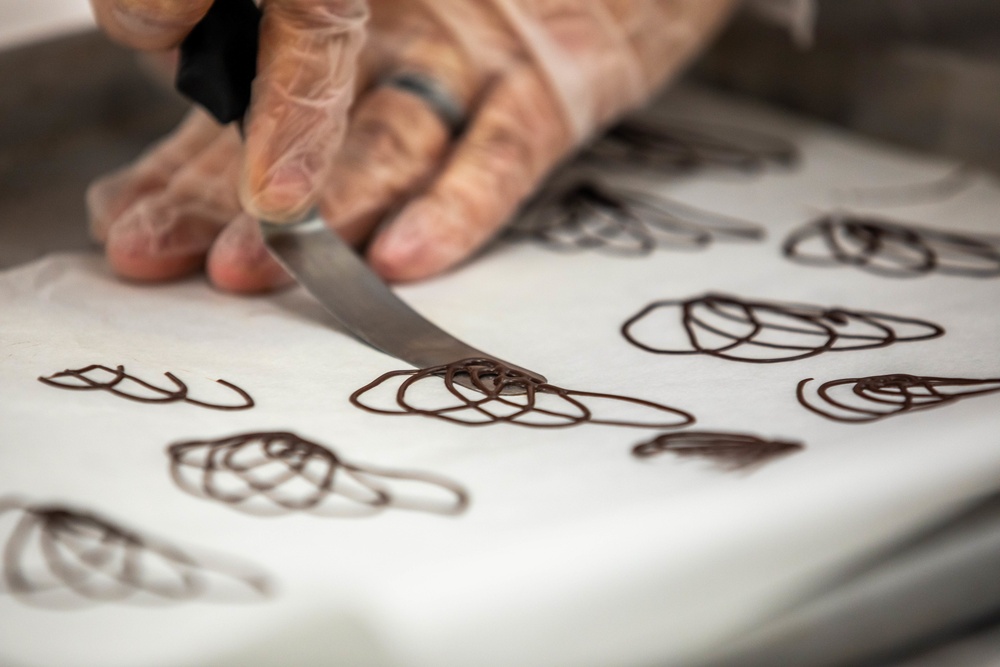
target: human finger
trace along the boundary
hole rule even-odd
[[[243,211],[227,224],[212,244],[206,260],[206,272],[213,285],[220,289],[237,293],[257,293],[269,291],[291,284],[293,279],[270,254],[265,245],[258,221]]]
[[[106,255],[113,269],[122,276],[138,280],[155,281],[176,278],[198,270],[219,231],[241,210],[234,187],[237,176],[240,147],[233,128],[228,128],[197,156],[176,173],[161,193],[140,199],[112,224],[107,234]]]
[[[321,186],[344,136],[356,78],[358,55],[364,40],[364,27],[368,14],[366,0],[268,0],[263,5],[258,66],[246,128],[247,134],[245,160],[241,181],[240,196],[246,210],[259,217],[274,221],[290,220],[300,216],[316,201]]]
[[[90,0],[97,22],[110,37],[127,46],[142,50],[164,50],[178,45],[207,12],[213,0]]]
[[[180,168],[196,156],[222,134],[224,129],[200,110],[192,110],[172,133],[150,148],[139,158],[131,164],[95,180],[88,188],[85,197],[91,235],[95,240],[104,243],[112,223],[141,198],[162,191]]]
[[[544,76],[533,68],[524,66],[500,80],[486,97],[467,132],[455,150],[448,166],[426,193],[411,202],[376,238],[367,252],[372,267],[385,278],[396,281],[416,280],[440,273],[465,259],[489,240],[573,144],[574,135],[550,89]]]
[[[449,131],[437,116],[419,97],[392,87],[377,87],[358,102],[347,137],[328,178],[321,202],[321,212],[325,220],[348,242],[359,243],[365,239],[387,209],[427,180],[437,167],[449,141]],[[241,215],[222,232],[209,253],[207,268],[210,279],[218,287],[233,292],[258,292],[287,284],[288,276],[269,255],[257,226],[249,215]]]

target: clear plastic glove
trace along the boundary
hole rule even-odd
[[[374,269],[389,280],[414,280],[440,273],[469,257],[500,229],[555,165],[593,133],[642,102],[692,57],[721,23],[737,0],[371,0],[367,40],[357,59],[365,10],[363,2],[347,0],[265,0],[260,59],[245,150],[233,130],[220,128],[199,111],[193,111],[178,130],[126,169],[97,181],[87,194],[92,228],[117,272],[136,279],[161,280],[184,275],[205,265],[212,282],[225,290],[263,291],[287,283],[288,278],[266,252],[252,216],[281,219],[301,213],[317,188],[322,216],[350,242],[372,239],[366,254]],[[150,48],[175,45],[206,10],[208,0],[93,0],[103,26],[129,44]],[[455,138],[432,107],[417,95],[379,82],[399,72],[431,78],[467,112],[464,130]],[[353,89],[360,90],[343,132]]]

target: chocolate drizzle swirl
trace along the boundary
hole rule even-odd
[[[234,405],[222,405],[189,398],[187,385],[170,372],[163,373],[175,387],[171,388],[158,387],[126,373],[123,365],[112,368],[98,364],[94,364],[80,369],[68,369],[46,377],[38,377],[39,382],[58,388],[72,390],[102,390],[129,400],[145,403],[166,403],[183,402],[207,408],[221,410],[238,410],[249,409],[255,405],[253,398],[241,388],[222,379],[215,381],[230,389],[242,399],[242,403]],[[96,371],[111,374],[111,379],[99,380],[87,375]],[[71,378],[81,383],[58,382],[59,378]],[[126,391],[123,387],[129,386],[131,382],[132,391]]]
[[[771,363],[797,360],[832,351],[864,350],[885,347],[895,343],[928,340],[942,336],[945,329],[933,323],[921,320],[871,312],[775,302],[745,300],[734,296],[710,293],[693,299],[657,301],[647,306],[625,322],[621,329],[623,336],[632,344],[649,352],[674,355],[704,354],[727,360],[754,363]],[[651,326],[648,320],[654,316],[666,321],[666,329]]]
[[[655,194],[631,190],[592,179],[569,177],[555,180],[543,189],[535,199],[528,203],[506,232],[507,239],[536,241],[555,251],[574,251],[595,250],[610,254],[629,256],[643,256],[664,248],[692,249],[705,247],[715,240],[761,240],[764,236],[763,228],[751,223],[702,210]]]
[[[976,179],[976,172],[968,165],[960,165],[937,179],[929,181],[899,185],[868,186],[839,189],[835,192],[835,198],[843,202],[870,207],[911,206],[921,204],[937,203],[954,197],[971,187]]]
[[[806,399],[805,386],[814,379],[810,377],[799,382],[796,391],[797,398],[802,406],[819,415],[835,421],[845,423],[868,423],[896,415],[944,406],[966,398],[1000,392],[1000,379],[970,379],[916,376],[905,374],[889,374],[856,378],[846,378],[822,383],[817,389],[815,402],[824,404],[822,408]]]
[[[961,232],[944,232],[907,224],[861,216],[836,213],[828,215],[793,232],[784,242],[783,252],[786,257],[799,263],[819,266],[842,265],[855,266],[883,276],[904,277],[923,275],[935,272],[968,277],[985,278],[1000,276],[1000,237]]]
[[[470,426],[505,423],[537,428],[569,427],[585,423],[652,428],[667,428],[685,426],[694,422],[694,417],[682,410],[640,399],[608,394],[570,390],[536,380],[493,359],[470,358],[443,365],[417,370],[388,372],[353,393],[349,400],[357,407],[379,414],[416,414]],[[670,421],[653,423],[616,419],[597,418],[584,402],[588,401],[612,401],[620,408],[624,404],[671,415]],[[401,380],[393,395],[395,408],[371,406],[362,402],[362,397],[395,379]],[[422,389],[434,390],[435,396],[415,396]],[[464,388],[459,380],[474,386],[475,390]]]
[[[749,434],[726,432],[696,431],[685,431],[677,433],[662,434],[649,441],[635,446],[632,451],[633,455],[639,458],[646,458],[669,452],[682,457],[697,457],[710,459],[721,468],[731,471],[752,468],[786,455],[803,450],[804,446],[798,442],[768,440]]]
[[[229,563],[195,558],[179,548],[128,529],[92,513],[58,505],[32,505],[10,498],[0,501],[0,512],[19,509],[21,514],[3,548],[3,579],[5,592],[35,606],[63,607],[94,603],[134,601],[138,603],[183,601],[217,597],[234,584],[237,595],[268,596],[272,585],[266,576]]]
[[[389,470],[350,463],[328,448],[288,432],[260,432],[241,434],[215,440],[200,440],[177,443],[168,448],[173,479],[179,487],[190,494],[228,504],[245,512],[257,514],[304,511],[336,515],[355,514],[350,508],[375,511],[392,507],[422,510],[444,514],[459,514],[468,506],[468,493],[458,484],[432,474]],[[421,492],[414,496],[394,493],[391,482],[421,487]],[[334,495],[348,502],[348,509],[330,507],[328,502]],[[435,490],[444,496],[443,501],[435,498]]]
[[[583,160],[603,165],[653,169],[672,172],[689,172],[709,168],[723,169],[750,174],[758,173],[770,165],[786,167],[795,165],[799,159],[799,152],[793,144],[779,137],[739,128],[671,121],[631,118],[613,127],[584,151],[581,156]]]

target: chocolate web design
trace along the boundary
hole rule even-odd
[[[649,441],[635,446],[632,451],[633,455],[639,458],[647,458],[666,453],[670,453],[683,457],[696,457],[709,459],[725,470],[736,470],[752,468],[781,457],[803,450],[804,446],[798,442],[767,440],[750,434],[727,432],[695,431],[685,431],[676,433],[662,434]]]
[[[161,388],[126,373],[123,365],[112,368],[98,364],[94,364],[78,369],[68,369],[46,377],[38,377],[39,381],[50,386],[70,390],[101,390],[132,401],[147,403],[165,403],[184,402],[202,407],[220,410],[239,410],[248,409],[254,406],[254,401],[250,395],[239,387],[222,379],[215,380],[217,383],[228,388],[238,395],[242,402],[234,405],[216,404],[194,399],[188,396],[188,386],[170,372],[164,372],[165,377],[175,386],[171,388]],[[106,379],[98,379],[90,376],[100,374],[111,375]],[[65,378],[76,382],[59,381]]]
[[[177,443],[167,448],[173,478],[180,488],[193,495],[218,501],[251,513],[310,511],[321,512],[329,499],[335,495],[352,505],[375,510],[397,507],[449,514],[461,513],[468,506],[468,493],[458,484],[432,474],[389,470],[350,463],[328,448],[288,432],[260,432],[241,434],[215,440],[202,440]],[[393,491],[392,482],[403,482],[407,487],[417,485],[421,489],[415,494],[403,495]]]
[[[613,127],[584,151],[581,156],[583,161],[628,168],[644,168],[683,173],[711,168],[751,174],[758,173],[770,165],[785,167],[794,166],[799,158],[798,150],[793,144],[779,137],[745,129],[698,123],[631,118]]]
[[[700,209],[650,193],[636,191],[587,178],[571,176],[554,181],[542,190],[537,198],[528,203],[506,232],[507,239],[536,241],[556,251],[574,251],[595,250],[610,254],[629,256],[645,256],[660,248],[701,249],[716,240],[745,241],[762,239],[764,235],[762,228],[751,223]]]
[[[936,272],[967,277],[988,278],[1000,275],[1000,237],[968,233],[939,231],[913,225],[872,218],[837,213],[825,216],[791,233],[784,243],[783,252],[786,257],[799,263],[819,266],[842,265],[854,266],[879,275],[897,277],[919,276]]]
[[[234,587],[238,596],[257,598],[270,595],[271,584],[266,576],[215,557],[210,560],[195,557],[175,546],[128,529],[92,513],[58,505],[34,505],[6,497],[0,503],[0,512],[19,511],[20,517],[6,541],[3,551],[3,580],[5,592],[35,606],[63,607],[106,602],[177,602],[233,594],[222,589]]]
[[[968,165],[960,165],[934,180],[897,185],[871,185],[849,188],[839,188],[834,191],[834,198],[843,202],[872,207],[908,206],[937,203],[952,198],[971,187],[977,179],[976,171]]]
[[[641,399],[609,394],[570,390],[536,380],[493,359],[470,358],[443,365],[417,370],[388,372],[353,393],[349,399],[357,407],[380,414],[416,414],[470,426],[505,423],[537,428],[569,427],[585,423],[652,428],[668,428],[684,426],[694,422],[694,417],[685,411]],[[587,404],[588,402],[605,401],[620,406],[638,407],[653,414],[670,416],[668,421],[651,422],[597,418]],[[377,407],[361,401],[366,396],[391,382],[398,381],[399,385],[392,394],[394,407]],[[421,389],[430,389],[433,396],[417,396]],[[462,386],[463,382],[472,385],[475,389]]]
[[[904,374],[883,375],[833,380],[821,384],[816,390],[816,398],[808,400],[805,391],[807,385],[813,378],[804,379],[797,385],[796,394],[801,405],[814,413],[832,420],[845,423],[868,423],[896,415],[945,406],[967,398],[1000,392],[1000,379],[972,379],[920,376]]]
[[[635,346],[653,353],[675,355],[703,354],[734,361],[754,363],[771,363],[798,360],[824,353],[881,348],[900,342],[929,340],[944,335],[944,328],[927,321],[877,313],[788,303],[745,300],[734,296],[710,293],[693,299],[657,301],[647,306],[625,322],[621,329],[623,336]]]

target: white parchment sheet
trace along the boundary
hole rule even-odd
[[[805,451],[737,475],[669,454],[639,461],[629,451],[661,431],[594,425],[540,431],[504,424],[472,429],[423,417],[374,415],[349,404],[351,391],[404,364],[360,344],[333,328],[321,309],[301,289],[254,299],[218,294],[199,278],[162,286],[139,286],[116,280],[97,255],[60,255],[0,273],[0,493],[83,508],[186,548],[235,556],[271,574],[278,587],[273,598],[230,602],[210,599],[164,605],[100,604],[69,611],[39,608],[0,594],[0,663],[7,665],[544,665],[681,664],[744,628],[831,568],[948,511],[1000,483],[1000,393],[864,425],[834,423],[802,409],[794,398],[797,382],[894,373],[975,378],[1000,378],[1000,280],[936,275],[894,280],[847,267],[818,268],[791,263],[779,254],[785,235],[829,206],[836,188],[913,183],[946,174],[950,164],[897,151],[827,128],[722,98],[689,93],[668,98],[669,114],[775,132],[798,143],[804,158],[798,171],[775,169],[756,177],[712,175],[664,179],[658,191],[682,201],[762,224],[769,236],[758,243],[718,243],[698,251],[659,251],[642,259],[556,253],[529,244],[501,245],[450,276],[397,290],[406,301],[447,330],[492,354],[540,372],[562,387],[640,397],[684,409],[697,417],[697,428],[738,431],[805,442]],[[445,475],[468,489],[472,504],[460,517],[393,509],[367,517],[333,518],[302,513],[262,518],[180,491],[171,479],[165,448],[173,442],[268,430],[293,430],[359,463]],[[709,292],[881,312],[929,320],[947,329],[943,338],[762,366],[698,356],[658,356],[629,345],[618,332],[623,322],[653,300],[690,298]],[[258,406],[242,412],[215,412],[186,403],[138,404],[98,391],[60,391],[35,378],[94,363],[117,366],[154,383],[170,370],[204,396],[228,399],[212,381],[221,377],[250,391]],[[995,232],[1000,228],[1000,190],[984,175],[964,193],[946,201],[879,213],[943,229]]]

